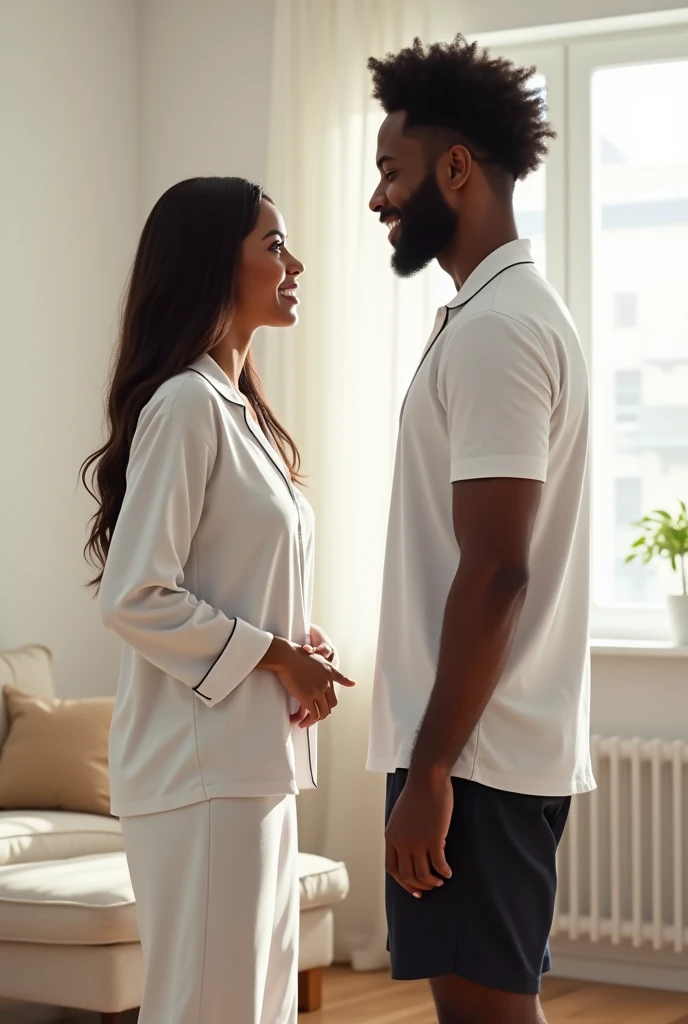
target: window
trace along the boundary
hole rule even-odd
[[[593,517],[593,594],[598,628],[608,633],[627,632],[660,635],[665,627],[665,596],[675,584],[663,563],[627,567],[623,560],[634,535],[628,521],[653,508],[673,506],[688,493],[688,340],[681,311],[688,243],[688,124],[673,116],[673,97],[688,96],[688,37],[677,36],[670,44],[657,38],[582,46],[572,65],[582,91],[579,103],[587,101],[588,171],[589,191],[580,203],[579,216],[585,217],[592,279],[580,305],[588,324],[593,386],[592,485]],[[616,151],[612,161],[604,150],[603,140]],[[615,416],[608,415],[612,394],[615,400]],[[582,108],[578,114],[581,128],[586,118]],[[570,210],[578,201],[571,196]],[[571,271],[582,277],[579,266]]]
[[[521,237],[530,239],[533,256],[536,264],[543,274],[547,274],[546,210],[547,164],[543,163],[537,171],[524,180],[517,183],[514,195],[514,205],[519,233]],[[533,84],[540,92],[547,103],[547,87],[545,75],[541,73],[534,77]]]
[[[623,424],[638,425],[642,396],[642,375],[640,371],[635,369],[622,369],[615,372],[615,397],[616,419],[617,425]]]
[[[550,118],[559,133],[543,173],[517,187],[515,205],[521,234],[532,235],[537,261],[569,305],[580,332],[591,372],[592,420],[591,489],[593,634],[598,636],[660,638],[669,634],[665,595],[676,591],[677,582],[665,564],[624,564],[628,549],[637,532],[630,524],[655,507],[676,507],[679,498],[688,499],[688,336],[684,306],[688,245],[688,118],[676,115],[688,102],[688,29],[680,24],[672,30],[574,38],[538,48],[497,48],[511,60],[536,65],[541,73],[536,85],[546,90]]]
[[[616,523],[623,528],[628,528],[640,519],[643,513],[642,504],[642,479],[638,478],[618,477],[615,482],[615,511]]]
[[[614,326],[619,329],[632,328],[637,327],[637,301],[638,297],[636,293],[617,293],[614,297]]]

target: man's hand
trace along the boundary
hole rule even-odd
[[[430,891],[443,885],[443,878],[451,878],[451,869],[445,858],[445,843],[450,824],[454,804],[451,777],[445,776],[415,781],[411,774],[391,814],[385,835],[386,843],[386,870],[400,885],[418,899],[423,892]]]

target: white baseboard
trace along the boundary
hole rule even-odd
[[[671,950],[656,951],[651,948],[642,947],[637,949],[625,942],[616,947],[607,941],[595,943],[584,940],[571,941],[558,936],[552,943],[552,976],[586,981],[680,992],[688,992],[688,951],[678,954]]]

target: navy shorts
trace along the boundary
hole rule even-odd
[[[540,992],[541,975],[550,969],[548,938],[552,923],[556,885],[556,850],[564,830],[571,797],[544,798],[496,790],[471,781],[453,778],[454,811],[446,843],[446,857],[453,875],[443,886],[416,899],[388,875],[386,882],[386,906],[393,979],[401,980],[428,979],[454,974],[481,986],[514,993],[533,994]],[[387,779],[387,820],[406,782],[408,771],[400,769]]]

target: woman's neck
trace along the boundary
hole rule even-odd
[[[213,347],[210,353],[235,387],[239,390],[239,380],[250,349],[252,338],[252,332],[242,332],[234,328]]]

